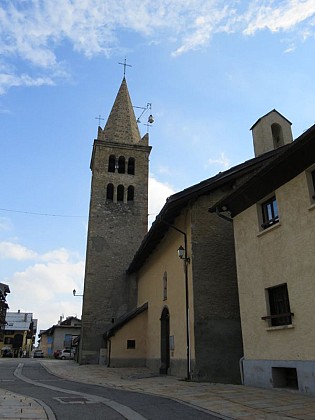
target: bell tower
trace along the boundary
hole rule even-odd
[[[148,225],[148,175],[149,155],[151,150],[148,133],[141,138],[130,97],[125,77],[124,77],[104,129],[99,126],[97,138],[94,142],[90,167],[92,174],[86,258],[79,360],[80,364],[97,363],[104,358],[104,347],[103,334],[106,328],[119,317],[136,306],[136,290],[130,279],[126,279],[126,270],[147,231]]]

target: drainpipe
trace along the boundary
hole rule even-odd
[[[110,367],[110,363],[111,351],[111,340],[109,339],[106,341],[108,342],[108,346],[106,347],[108,347],[107,358],[107,367]]]

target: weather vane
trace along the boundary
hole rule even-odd
[[[126,58],[125,56],[124,63],[119,63],[121,62],[117,63],[124,66],[124,76],[125,78],[126,70],[127,65],[128,67],[132,67],[132,65],[127,64],[126,59]]]

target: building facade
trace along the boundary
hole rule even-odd
[[[81,320],[75,317],[71,316],[64,320],[60,319],[59,322],[48,329],[40,332],[40,348],[44,353],[44,357],[53,357],[55,351],[65,349],[70,349],[74,347],[74,340],[80,335],[81,325]]]
[[[156,372],[184,377],[192,380],[228,383],[240,383],[240,375],[239,362],[243,355],[242,339],[239,310],[236,269],[234,254],[233,227],[231,223],[208,212],[209,206],[242,184],[278,152],[272,151],[206,180],[170,197],[156,219],[137,252],[127,271],[128,279],[137,281],[137,306],[111,326],[105,333],[109,350],[107,363],[112,367],[127,366],[147,366]],[[178,258],[178,249],[184,250],[184,258]]]
[[[0,342],[2,354],[6,352],[11,352],[13,357],[21,357],[22,355],[28,357],[30,356],[34,345],[37,327],[37,319],[33,319],[33,313],[24,313],[19,311],[17,312],[7,312],[6,317],[6,323],[5,327],[4,332],[3,342]]]
[[[286,135],[289,123],[283,118],[278,124],[277,131],[288,144],[278,156],[240,188],[216,204],[212,210],[229,211],[233,218],[243,339],[244,344],[243,376],[245,385],[258,386],[269,388],[292,388],[307,393],[315,393],[315,336],[313,311],[315,291],[314,275],[315,271],[315,261],[313,255],[315,247],[315,126],[306,131],[292,143],[292,135]],[[274,141],[271,121],[268,113],[266,117],[256,123],[263,125],[264,141],[272,147]],[[254,135],[254,143],[259,140]]]

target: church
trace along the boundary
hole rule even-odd
[[[221,383],[241,383],[240,361],[244,354],[239,302],[233,226],[232,219],[222,211],[208,212],[209,208],[239,188],[280,154],[286,146],[287,136],[272,147],[265,147],[254,158],[170,196],[148,232],[148,182],[150,146],[148,133],[141,138],[125,78],[124,77],[104,128],[98,127],[98,138],[94,141],[91,163],[92,176],[80,345],[79,350],[79,360],[80,364],[101,363],[111,367],[130,367],[145,366],[157,373],[181,376],[187,380],[206,381]],[[276,110],[269,115],[268,125],[274,127],[285,120]],[[266,118],[256,123],[255,132],[265,132]]]

